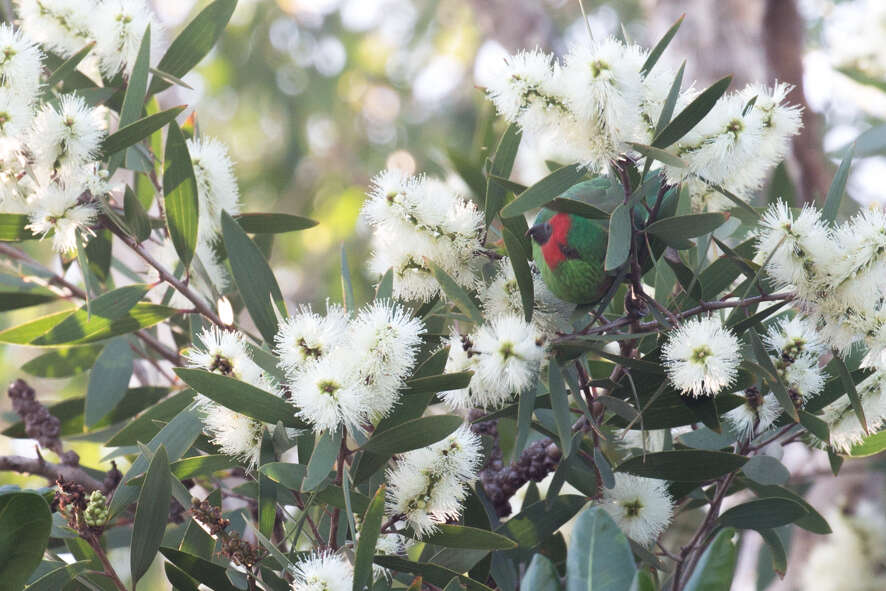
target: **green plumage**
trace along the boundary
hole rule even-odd
[[[532,240],[533,258],[546,284],[555,295],[561,299],[578,304],[593,304],[602,299],[612,282],[612,277],[607,275],[604,270],[604,263],[608,239],[606,230],[596,221],[569,214],[562,214],[551,226],[551,235],[541,245],[534,235]],[[543,208],[536,218],[534,228],[542,226],[553,218],[557,212]],[[564,227],[565,217],[569,218],[568,230]],[[565,242],[561,241],[565,232]]]

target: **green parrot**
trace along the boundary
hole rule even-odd
[[[528,232],[532,240],[533,257],[545,283],[556,296],[563,300],[577,304],[594,304],[602,299],[615,279],[604,271],[604,261],[606,254],[608,236],[605,228],[593,220],[571,214],[557,212],[542,208]]]

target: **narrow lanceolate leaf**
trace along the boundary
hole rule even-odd
[[[853,457],[865,457],[878,454],[886,448],[886,430],[883,430],[867,437],[850,449],[849,455]]]
[[[661,111],[655,130],[656,136],[670,123],[682,85],[686,62],[684,60],[674,79]]]
[[[719,99],[727,91],[733,77],[728,76],[719,80],[701,93],[670,122],[658,135],[651,144],[655,148],[666,148],[679,140],[698,124],[711,110]]]
[[[151,235],[151,224],[149,216],[136,195],[127,184],[124,193],[124,212],[125,220],[129,230],[139,243],[145,240]]]
[[[838,368],[842,382],[845,388],[852,407],[865,433],[868,433],[868,427],[864,411],[855,383],[849,370],[840,356],[835,351],[833,358]]]
[[[356,550],[354,565],[353,591],[362,591],[366,588],[371,587],[372,579],[372,564],[379,533],[384,515],[385,499],[385,488],[383,484],[375,494],[361,522],[360,534]]]
[[[463,313],[469,317],[472,322],[479,325],[483,322],[482,314],[467,292],[460,286],[442,269],[433,262],[426,261],[427,266],[431,271],[434,277],[449,300],[459,308]]]
[[[25,227],[30,223],[28,214],[20,214],[0,213],[0,241],[5,241],[9,242],[34,239],[38,237]]]
[[[164,159],[163,186],[165,201],[167,227],[174,246],[185,268],[189,266],[194,254],[197,240],[199,217],[198,213],[199,209],[197,187],[192,164],[184,136],[179,126],[173,123],[169,127],[166,143]]]
[[[679,29],[685,17],[684,13],[668,30],[650,52],[649,55],[641,68],[641,74],[645,77],[653,68]]]
[[[244,231],[251,234],[273,234],[304,230],[316,226],[318,222],[308,218],[288,214],[254,213],[246,213],[234,216],[234,218]]]
[[[148,70],[150,66],[150,58],[151,34],[149,24],[143,35],[138,54],[130,76],[120,111],[118,128],[123,128],[137,120],[143,111],[148,79]],[[125,154],[117,153],[111,157],[109,168],[113,171],[123,162]]]
[[[483,529],[459,525],[443,524],[437,526],[436,531],[423,539],[426,543],[452,548],[483,550],[508,550],[516,548],[518,544],[506,536]]]
[[[534,292],[534,285],[531,270],[528,261],[532,253],[527,253],[520,238],[513,233],[509,228],[502,226],[502,234],[519,289],[526,322],[530,322],[533,314],[535,297]]]
[[[556,363],[551,363],[548,370],[549,376],[549,386],[551,397],[551,403],[554,414],[560,444],[564,457],[569,455],[571,450],[572,438],[572,421],[569,406],[569,399],[568,395],[560,368]]]
[[[558,197],[546,205],[547,208],[555,211],[573,214],[590,219],[608,219],[610,214],[592,205],[574,199]]]
[[[647,232],[665,241],[676,239],[683,240],[703,235],[712,232],[726,221],[730,216],[726,213],[720,212],[716,213],[707,213],[670,217],[655,221],[646,228]]]
[[[171,496],[171,479],[166,448],[161,445],[155,452],[147,471],[146,477],[139,496],[132,531],[130,562],[133,581],[137,581],[147,572],[160,546],[166,527]]]
[[[473,372],[468,371],[458,373],[444,374],[413,378],[406,381],[406,389],[402,391],[405,394],[412,394],[428,392],[441,392],[460,389],[468,386],[470,382]]]
[[[199,581],[214,591],[240,591],[237,586],[233,585],[227,576],[225,568],[208,560],[169,547],[161,547],[160,551],[164,557],[188,575]]]
[[[250,315],[266,342],[273,343],[277,328],[277,316],[274,307],[281,313],[285,315],[285,306],[279,286],[263,254],[236,221],[226,212],[222,212],[222,234],[235,282]]]
[[[757,532],[761,535],[769,550],[773,569],[781,579],[786,574],[787,563],[787,554],[783,543],[777,531],[773,529],[761,529]]]
[[[612,213],[610,219],[607,249],[605,260],[605,270],[609,271],[619,268],[627,259],[630,251],[631,233],[631,223],[629,210],[625,204],[619,204]]]
[[[333,467],[340,450],[342,439],[342,430],[338,429],[334,432],[324,432],[318,436],[308,464],[306,474],[302,482],[302,491],[307,492],[317,489],[326,479]]]
[[[573,528],[567,556],[566,591],[629,591],[635,575],[636,568],[628,540],[606,511],[599,507],[591,507],[580,513]]]
[[[822,219],[828,222],[832,222],[836,219],[845,189],[848,178],[849,172],[855,149],[854,142],[848,149],[839,167],[829,188],[822,211]]]
[[[174,368],[175,373],[193,389],[225,407],[264,422],[275,424],[280,421],[287,427],[302,428],[306,425],[295,417],[295,407],[283,399],[249,384],[229,377],[198,369]]]
[[[86,427],[91,427],[113,410],[116,406],[126,395],[133,369],[134,353],[123,336],[110,340],[102,351],[91,371],[86,395],[84,421]]]
[[[681,450],[679,451],[666,451],[647,454],[630,458],[618,466],[617,471],[647,477],[682,482],[694,482],[711,480],[740,468],[748,461],[746,457],[726,452],[697,450]]]
[[[733,527],[743,529],[767,529],[777,527],[791,523],[807,515],[806,509],[800,504],[785,498],[772,497],[756,499],[731,508],[718,517],[718,524],[724,527]]]
[[[365,451],[389,457],[396,454],[428,446],[441,440],[455,431],[463,422],[461,417],[450,415],[436,415],[411,420],[372,436],[362,448]]]
[[[57,84],[65,81],[66,78],[75,71],[80,62],[84,59],[95,46],[95,42],[93,41],[86,45],[69,58],[64,61],[61,65],[54,70],[47,80],[45,88],[47,93]]]
[[[181,78],[186,74],[206,56],[215,44],[233,13],[237,0],[216,0],[203,9],[181,32],[173,41],[166,52],[157,65],[156,69],[177,78]],[[160,77],[156,76],[152,79],[148,94],[154,94],[170,86],[169,82]]]
[[[685,591],[709,591],[723,589],[729,589],[732,583],[737,555],[737,548],[732,541],[735,531],[729,527],[719,533],[702,555],[685,587]]]
[[[678,168],[686,168],[688,165],[686,161],[662,149],[648,145],[632,142],[626,142],[635,150],[647,158],[650,162],[657,160],[667,165]]]
[[[501,210],[501,217],[514,217],[544,205],[560,195],[583,178],[585,173],[579,171],[579,165],[569,165],[558,169],[524,191]]]
[[[485,221],[488,226],[498,213],[504,202],[507,190],[492,177],[496,176],[506,178],[510,176],[522,134],[517,124],[511,124],[501,138],[492,160],[487,181],[485,203]]]
[[[41,495],[31,492],[11,492],[0,496],[0,581],[0,585],[5,589],[22,589],[31,574],[39,565],[48,542],[52,521],[52,517],[48,504]]]
[[[173,121],[186,107],[182,105],[139,119],[119,129],[105,138],[99,149],[99,158],[106,158],[136,144]]]

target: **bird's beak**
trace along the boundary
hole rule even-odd
[[[537,224],[528,229],[527,234],[533,240],[541,246],[542,246],[550,239],[552,232],[551,224],[546,222],[547,223]]]

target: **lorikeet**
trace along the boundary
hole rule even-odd
[[[592,219],[542,208],[528,232],[532,240],[533,258],[547,286],[558,298],[577,304],[593,304],[602,299],[615,277],[605,274],[604,267],[608,236],[605,228]]]

